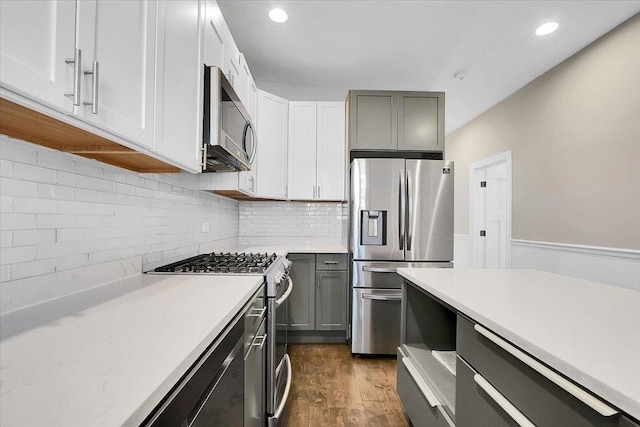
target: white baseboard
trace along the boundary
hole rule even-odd
[[[469,235],[454,234],[454,258],[453,260],[454,268],[471,268],[472,265],[471,260],[471,251],[470,240]]]
[[[537,269],[584,279],[640,291],[640,251],[623,249],[545,242],[511,239],[512,256],[511,267]]]

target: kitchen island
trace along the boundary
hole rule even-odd
[[[0,422],[1,426],[137,426],[141,423],[245,305],[262,284],[263,276],[167,276],[138,274],[134,276],[3,315],[0,348],[1,377]]]
[[[514,376],[519,370],[547,388],[545,381],[537,378],[538,372],[528,371],[522,362],[514,357],[516,353],[543,366],[542,370],[578,389],[576,393],[587,392],[587,399],[604,419],[612,420],[611,411],[618,411],[640,420],[640,371],[637,366],[640,359],[640,292],[534,270],[398,269],[399,273],[406,279],[404,290],[407,302],[403,305],[403,347],[408,349],[409,362],[420,359],[418,347],[448,355],[457,349],[458,379],[453,366],[453,379],[445,380],[441,401],[450,406],[445,417],[459,425],[461,408],[467,408],[466,395],[455,389],[461,382],[460,370],[475,368],[471,359],[479,364],[495,365],[498,372],[508,372],[509,364],[518,364]],[[412,316],[419,320],[425,313],[414,314],[427,306],[441,313],[432,319],[443,330],[433,331],[421,330],[419,334],[414,329],[425,326],[407,324]],[[419,345],[410,343],[418,334],[428,338]],[[492,354],[504,358],[504,366],[490,359]],[[428,369],[416,369],[429,378]],[[552,390],[563,398],[565,390]],[[425,297],[424,306],[413,302]],[[529,401],[535,397],[529,393]]]

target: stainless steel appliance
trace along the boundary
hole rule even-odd
[[[220,172],[246,170],[250,170],[256,154],[256,138],[250,116],[230,83],[222,71],[216,67],[205,67],[203,139],[204,149],[204,159],[203,172]]]
[[[291,387],[292,371],[287,349],[288,298],[293,289],[293,282],[289,276],[291,262],[284,257],[279,257],[274,254],[213,253],[196,256],[155,269],[151,274],[251,274],[263,276],[266,289],[263,304],[257,304],[250,308],[247,319],[254,319],[245,321],[244,330],[253,335],[244,338],[245,353],[245,379],[255,378],[258,363],[265,363],[265,398],[261,406],[269,426],[286,425],[287,403]],[[245,425],[264,425],[264,421],[255,415],[261,411],[256,408],[260,399],[252,388],[252,393],[245,395],[245,411],[244,415]],[[259,319],[266,314],[266,333],[262,335]],[[252,381],[244,387],[260,387],[259,382]],[[261,360],[262,346],[265,346],[265,358]],[[255,346],[259,347],[259,352],[250,350]]]
[[[401,277],[397,273],[397,269],[405,267],[438,268],[450,268],[453,255],[453,161],[392,158],[353,159],[351,170],[350,227],[352,302],[352,352],[360,354],[395,354],[399,344],[400,326]]]

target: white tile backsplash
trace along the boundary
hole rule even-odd
[[[0,173],[2,253],[0,257],[1,281],[6,282],[137,256],[142,257],[142,270],[149,270],[163,264],[198,253],[200,245],[237,239],[239,232],[239,202],[199,190],[197,176],[188,173],[170,174],[139,174],[98,162],[3,136],[0,139]],[[202,233],[202,222],[210,222],[209,233]]]
[[[341,244],[347,212],[345,205],[341,203],[282,202],[247,202],[240,202],[239,212],[240,240],[246,243],[266,244],[272,237],[282,241],[288,238],[305,240],[311,243],[316,242],[324,244]]]

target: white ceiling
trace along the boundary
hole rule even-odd
[[[640,1],[403,1],[319,1],[305,0],[289,1],[265,0],[259,1],[217,0],[240,50],[244,54],[259,88],[291,100],[344,101],[348,89],[428,90],[446,92],[446,133],[450,133],[627,19],[640,11]],[[277,25],[266,16],[272,7],[281,7],[289,14],[289,21]],[[549,20],[561,24],[557,32],[541,37],[534,34],[535,28]],[[460,71],[466,75],[465,80],[455,80],[452,76]]]

